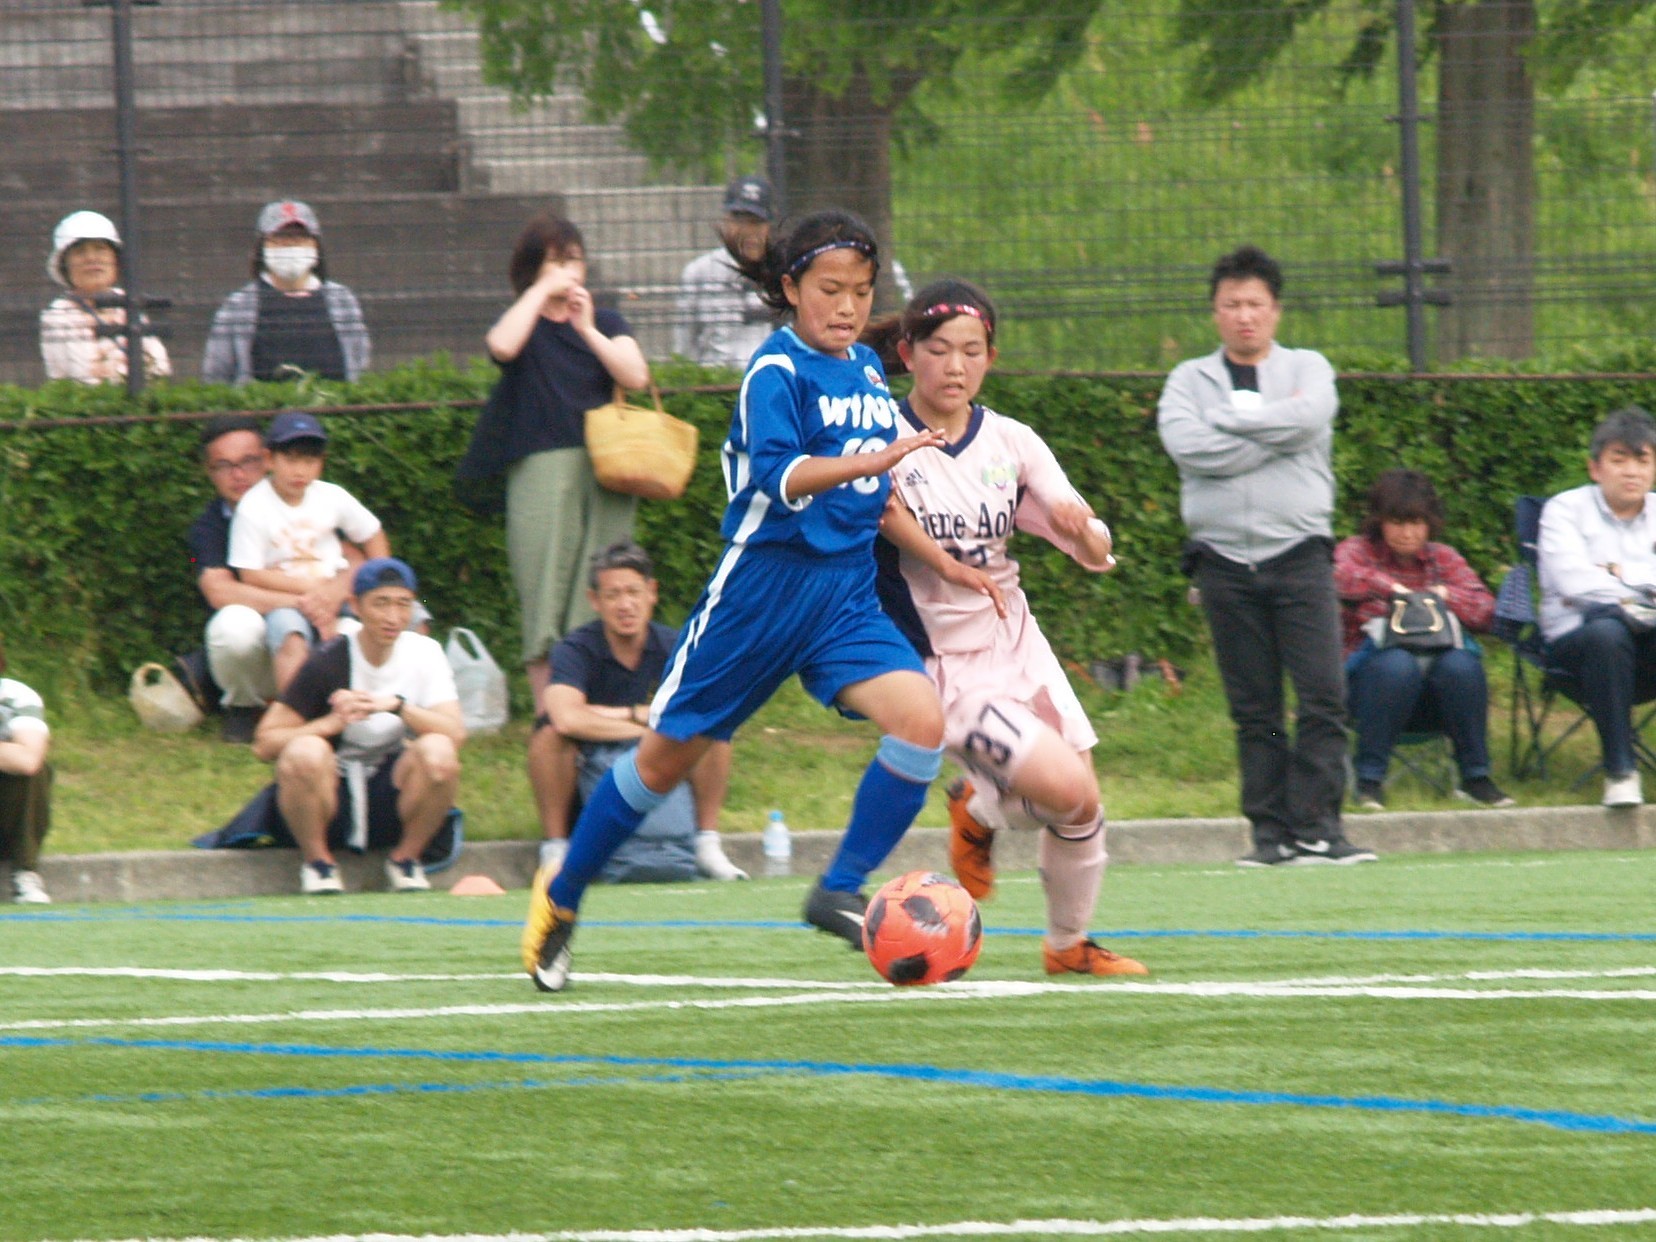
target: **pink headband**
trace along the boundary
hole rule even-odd
[[[928,307],[921,312],[919,318],[924,319],[952,317],[956,315],[966,315],[976,318],[982,322],[991,341],[993,340],[995,325],[987,313],[978,306],[961,303],[939,303]]]

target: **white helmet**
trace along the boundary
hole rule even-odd
[[[66,287],[69,283],[63,264],[63,257],[69,248],[81,241],[100,240],[110,243],[119,252],[122,243],[117,228],[109,218],[95,211],[81,210],[72,213],[61,220],[54,229],[52,241],[53,247],[47,261],[47,271],[53,281]]]

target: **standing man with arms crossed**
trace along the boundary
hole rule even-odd
[[[1332,574],[1332,425],[1338,405],[1333,369],[1320,353],[1277,345],[1282,277],[1279,266],[1257,247],[1245,246],[1221,258],[1211,273],[1210,296],[1222,347],[1210,355],[1183,362],[1170,374],[1159,403],[1158,430],[1181,476],[1181,512],[1190,536],[1185,562],[1200,594],[1237,736],[1242,808],[1252,827],[1254,851],[1237,862],[1242,866],[1373,861],[1376,855],[1345,840],[1339,814],[1345,783],[1345,708],[1339,612]],[[1286,733],[1283,674],[1293,680],[1298,707],[1292,742]]]

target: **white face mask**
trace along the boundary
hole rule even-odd
[[[277,246],[265,245],[262,250],[262,258],[265,269],[279,279],[290,281],[298,280],[310,274],[318,260],[318,250],[312,246]]]

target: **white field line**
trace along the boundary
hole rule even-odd
[[[590,1002],[544,999],[524,1003],[339,1009],[312,1009],[257,1013],[105,1018],[50,1018],[0,1022],[0,1032],[196,1026],[412,1020],[468,1016],[565,1015],[682,1009],[703,1011],[835,1004],[948,1002],[1062,994],[1102,999],[1124,994],[1211,999],[1232,998],[1346,997],[1397,1000],[1569,1000],[1583,1002],[1656,1002],[1656,990],[1543,988],[1499,989],[1302,980],[1268,982],[1202,981],[1183,983],[1137,983],[1117,979],[1106,985],[1014,981],[962,982],[918,989],[838,983],[822,986],[799,982],[791,986],[804,989],[790,994],[711,998],[685,998],[623,1002]],[[652,977],[651,986],[729,986],[724,980]],[[638,982],[639,976],[575,976],[574,980]]]
[[[298,971],[294,972],[148,967],[58,967],[0,966],[0,977],[38,978],[77,977],[162,979],[191,982],[298,981],[349,984],[418,982],[520,981],[524,976],[522,971],[475,973],[407,973],[331,971]],[[1498,971],[1477,971],[1443,974],[1403,974],[1360,976],[1324,976],[1257,981],[1258,986],[1288,987],[1442,983],[1449,980],[1490,981],[1513,979],[1556,980],[1656,977],[1656,966],[1600,970],[1523,968]],[[572,977],[581,982],[639,986],[750,990],[757,989],[783,990],[804,988],[816,991],[884,991],[888,985],[877,981],[831,981],[772,978],[578,972]],[[1144,984],[1139,986],[1160,991],[1170,987],[1207,985]],[[1068,990],[1076,985],[1052,983],[1038,986],[1048,990]],[[1000,985],[970,984],[959,987],[979,987]]]
[[[427,982],[520,981],[526,977],[522,971],[447,974],[427,973],[396,974],[384,972],[320,971],[293,972],[133,967],[52,967],[0,966],[0,977],[42,978],[79,976],[165,979],[190,982],[298,981],[352,984]],[[712,987],[738,989],[874,990],[888,986],[877,981],[861,982],[806,981],[787,978],[739,978],[622,974],[594,972],[576,974],[579,981],[631,984],[641,986]]]
[[[330,1235],[258,1242],[759,1242],[766,1239],[865,1239],[888,1242],[939,1237],[1098,1237],[1208,1233],[1260,1234],[1295,1231],[1340,1231],[1386,1229],[1430,1229],[1447,1226],[1521,1230],[1535,1226],[1615,1227],[1656,1223],[1656,1209],[1602,1209],[1563,1212],[1521,1212],[1494,1214],[1444,1214],[1410,1213],[1313,1217],[1120,1219],[1116,1220],[1036,1219],[1001,1222],[963,1221],[934,1225],[785,1227],[737,1230],[696,1229],[607,1230],[467,1235]],[[197,1237],[173,1242],[252,1242],[244,1239],[214,1239]],[[160,1242],[148,1238],[129,1242]]]

